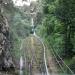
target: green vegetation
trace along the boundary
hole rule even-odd
[[[50,50],[50,45],[53,49],[53,51],[55,51],[66,63],[74,72],[75,74],[75,0],[39,0],[39,5],[38,3],[36,11],[37,13],[36,17],[34,17],[35,24],[37,28],[35,29],[37,34],[42,37],[45,41],[49,48]],[[14,7],[13,2],[12,4],[12,0],[10,3],[4,4],[3,5],[2,10],[3,12],[0,11],[0,13],[7,17],[7,20],[9,24],[9,28],[10,32],[9,35],[10,33],[9,39],[11,43],[11,49],[10,49],[12,56],[14,56],[15,60],[20,58],[20,47],[23,39],[24,39],[28,36],[29,36],[31,28],[30,27],[31,24],[30,15],[29,16],[25,14],[24,8],[23,6],[23,11],[18,8]]]
[[[10,37],[12,44],[13,47],[12,50],[14,52],[13,55],[18,59],[20,57],[20,53],[22,52],[20,52],[21,42],[22,44],[21,40],[24,39],[29,35],[30,31],[30,24],[28,20],[26,19],[24,18],[26,17],[23,18],[20,13],[16,12],[12,19],[11,26],[10,28],[11,32],[10,36],[11,38]]]
[[[75,24],[74,26],[75,22],[75,0],[43,0],[43,7],[42,5],[43,9],[43,13],[44,12],[43,16],[44,16],[42,19],[41,25],[38,26],[37,29],[39,32],[37,32],[38,34],[39,35],[44,38],[46,42],[48,45],[48,46],[52,46],[55,52],[60,55],[70,68],[75,72],[75,66],[72,65],[75,65],[75,62],[73,58],[75,58]]]
[[[11,46],[10,51],[12,56],[15,61],[19,60],[20,58],[20,53],[21,55],[20,49],[22,41],[20,40],[27,38],[25,37],[29,36],[30,30],[30,26],[31,22],[30,24],[31,20],[30,22],[30,16],[27,15],[18,8],[14,7],[13,3],[11,2],[3,6],[3,14],[6,15],[9,25],[9,31],[10,29],[9,33],[10,31],[9,35],[10,33],[9,39],[11,43]]]

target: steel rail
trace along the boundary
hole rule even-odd
[[[35,35],[36,38],[42,43],[44,50],[44,62],[46,71],[46,75],[50,75],[47,67],[46,55],[46,49],[44,44],[42,40],[39,36]]]

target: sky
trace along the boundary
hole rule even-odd
[[[30,5],[32,1],[37,1],[35,0],[29,0],[25,1],[21,0],[13,0],[14,5],[17,6],[24,6],[25,5],[30,6]]]

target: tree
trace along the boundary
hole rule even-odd
[[[67,1],[63,0],[44,0],[43,2],[43,6],[44,18],[42,22],[42,24],[40,28],[43,28],[39,30],[41,31],[40,32],[43,34],[41,35],[46,37],[44,38],[49,40],[47,41],[53,43],[53,45],[55,49],[63,58],[68,57],[73,57],[75,53],[74,49],[75,45],[73,41],[74,39],[75,27],[74,23],[75,25],[74,17],[75,19],[75,16],[74,12],[75,14],[75,9],[74,5],[75,1],[73,0],[68,0],[70,1],[66,0]]]
[[[64,43],[65,41],[64,46],[64,52],[65,56],[70,57],[68,56],[72,57],[74,55],[73,48],[74,47],[72,39],[73,41],[74,39],[74,35],[75,29],[74,22],[75,24],[74,19],[75,15],[74,12],[75,14],[75,9],[74,5],[75,1],[73,0],[71,0],[67,1],[69,0],[64,1],[66,0],[64,0],[58,1],[61,3],[59,4],[60,8],[57,9],[56,12],[57,17],[64,23],[64,33],[63,31],[64,37]]]

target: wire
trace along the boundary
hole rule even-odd
[[[59,62],[57,58],[57,57],[52,49],[50,50],[52,51],[54,58],[55,56],[56,61],[63,72],[65,73],[65,72],[62,66]]]
[[[66,65],[66,68],[72,73],[70,74],[75,74],[73,72],[69,67],[62,59],[59,54],[55,51],[54,50],[53,48],[52,48],[56,56],[60,57],[59,58],[62,62],[65,67]]]

